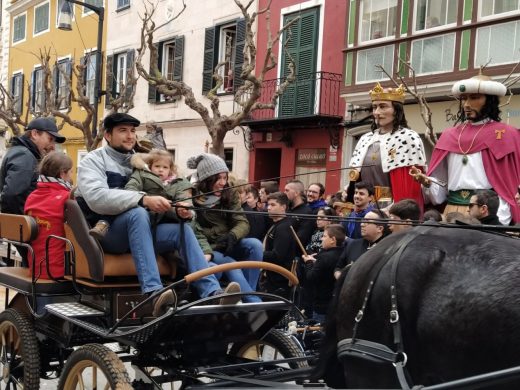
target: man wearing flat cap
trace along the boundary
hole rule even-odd
[[[37,167],[40,160],[48,153],[55,149],[55,143],[63,143],[66,138],[60,135],[54,119],[49,117],[39,117],[31,121],[27,126],[23,135],[13,139],[12,144],[4,158],[0,170],[0,208],[2,213],[24,214],[24,207],[26,199],[31,192],[35,189],[38,176]]]
[[[156,253],[170,252],[182,248],[186,269],[191,273],[209,266],[190,226],[186,223],[182,236],[179,224],[173,223],[157,224],[154,236],[152,234],[148,212],[145,208],[157,213],[163,213],[172,209],[169,200],[161,196],[151,196],[144,193],[123,189],[132,172],[131,160],[136,144],[136,128],[141,121],[125,113],[114,113],[104,118],[105,138],[107,145],[88,153],[80,163],[78,169],[78,189],[75,197],[92,227],[101,219],[110,221],[108,229],[100,240],[100,244],[107,253],[124,253],[131,252],[143,294],[152,295],[163,288],[156,260]],[[192,283],[201,297],[205,297],[221,293],[220,286],[216,278],[211,274]],[[163,314],[169,305],[175,305],[175,296],[170,288],[153,299],[153,315],[157,316]],[[191,211],[180,209],[177,213],[187,212],[191,217]]]
[[[409,173],[422,183],[426,198],[434,204],[447,203],[444,213],[455,211],[461,212],[466,215],[469,207],[479,207],[469,202],[475,191],[492,189],[499,195],[500,205],[497,213],[501,224],[508,225],[511,221],[520,222],[520,209],[514,199],[520,180],[520,133],[518,129],[500,122],[499,96],[505,96],[507,89],[504,85],[481,73],[469,79],[456,82],[452,89],[452,94],[460,100],[459,118],[457,126],[444,130],[435,147],[427,175],[422,174],[418,169],[412,168]],[[447,183],[446,188],[440,183]]]

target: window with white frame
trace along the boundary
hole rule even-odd
[[[163,44],[162,49],[162,58],[161,71],[163,76],[168,80],[174,80],[175,51],[175,40],[171,40],[173,41],[168,41]],[[160,101],[162,102],[174,100],[171,96],[166,96],[160,93]]]
[[[520,22],[514,21],[507,23],[499,24],[478,28],[477,31],[475,54],[475,68],[485,64],[494,65],[506,64],[520,61],[520,54],[517,47],[520,43]]]
[[[85,3],[98,7],[103,7],[104,5],[104,0],[85,0]],[[86,15],[91,13],[94,12],[85,7],[83,7],[83,15]]]
[[[46,98],[45,100],[44,78],[45,74],[43,68],[38,68],[34,70],[33,76],[32,95],[33,100],[32,104],[33,110],[37,113],[41,112],[45,110],[45,106]]]
[[[235,60],[236,32],[236,23],[220,27],[219,56],[219,62],[226,64],[220,68],[220,73],[223,78],[223,84],[219,90],[219,92],[233,92],[233,76]]]
[[[127,69],[127,53],[125,52],[119,54],[115,56],[116,67],[115,82],[115,88],[116,96],[120,96],[119,95],[123,86],[126,85],[127,75],[128,70]]]
[[[454,66],[455,38],[455,34],[453,33],[413,41],[411,51],[411,64],[417,75],[452,71]]]
[[[130,0],[117,0],[117,10],[125,9],[126,8],[130,7]]]
[[[365,50],[361,50],[357,53],[356,82],[359,83],[375,81],[383,79],[387,77],[382,71],[376,68],[377,65],[380,65],[391,74],[393,73],[393,67],[394,45],[388,45],[386,46]]]
[[[224,160],[230,172],[233,171],[233,166],[234,152],[234,148],[230,147],[228,148],[224,148]]]
[[[33,34],[36,35],[44,32],[49,30],[49,8],[50,6],[48,2],[39,5],[34,7],[34,29]]]
[[[12,42],[14,43],[22,41],[24,41],[26,37],[26,13],[20,15],[18,15],[13,18],[13,35]]]
[[[500,15],[506,13],[513,13],[520,11],[520,0],[479,0],[479,18],[492,17],[496,15]]]
[[[418,0],[416,4],[415,19],[415,30],[420,31],[442,26],[452,25],[456,23],[457,13],[457,6],[458,0]]]
[[[95,80],[96,58],[96,52],[91,52],[86,58],[87,64],[86,62],[85,77],[86,95],[89,99],[90,104],[94,104],[95,100],[94,93]]]
[[[22,115],[23,93],[23,73],[17,73],[12,75],[11,81],[11,85],[10,90],[13,100],[13,110],[18,114]]]
[[[65,0],[58,0],[57,4],[56,17],[56,25],[58,25],[58,21],[59,17],[64,1],[67,1]],[[73,3],[70,3],[70,8],[71,12],[72,20],[74,20],[75,6]]]
[[[56,76],[55,80],[56,84],[56,105],[58,109],[65,109],[69,107],[70,99],[71,72],[71,60],[69,59],[59,60],[56,67]]]
[[[397,0],[362,0],[360,10],[360,33],[359,31],[360,42],[365,42],[377,39],[391,37],[395,36],[396,30]]]

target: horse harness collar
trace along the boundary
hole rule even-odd
[[[338,342],[337,350],[338,358],[341,360],[348,357],[362,358],[377,363],[392,363],[395,367],[397,376],[402,389],[409,390],[410,388],[405,367],[407,363],[407,356],[404,351],[397,300],[397,290],[396,286],[397,278],[397,268],[403,252],[411,241],[433,228],[430,227],[425,229],[417,229],[409,232],[399,241],[386,250],[385,254],[391,254],[386,261],[380,262],[373,271],[374,276],[370,281],[361,308],[356,315],[352,338],[344,339]],[[378,343],[356,338],[358,326],[363,317],[375,283],[385,265],[390,263],[392,265],[391,272],[391,284],[390,288],[391,308],[389,315],[389,320],[392,326],[394,344],[396,348],[396,352],[383,344]]]

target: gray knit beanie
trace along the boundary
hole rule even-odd
[[[225,172],[229,172],[224,160],[220,157],[213,154],[204,153],[194,157],[189,158],[187,162],[187,167],[190,169],[196,169],[197,181],[202,181],[209,177]]]

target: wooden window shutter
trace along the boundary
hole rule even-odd
[[[31,73],[31,79],[30,92],[31,90],[30,97],[30,107],[31,111],[34,111],[35,107],[35,99],[36,79],[36,72],[34,69]]]
[[[148,102],[154,104],[159,100],[158,92],[157,91],[155,87],[155,86],[150,83],[149,82],[148,98]],[[158,64],[157,64],[160,70],[162,52],[162,44],[157,44],[157,43],[153,45],[158,49]],[[149,73],[149,74],[153,76],[152,73],[152,64],[150,64]]]
[[[114,73],[115,75],[114,56],[109,54],[107,57],[106,72],[105,89],[106,93],[105,96],[105,107],[110,107],[111,101],[114,97],[115,91],[115,82]]]
[[[184,42],[184,36],[178,36],[175,40],[174,64],[173,77],[173,81],[182,81],[183,71],[183,64]]]
[[[135,50],[133,49],[129,49],[126,54],[126,73],[127,71],[126,78],[126,93],[125,100],[128,104],[128,101],[133,91],[134,85],[133,87],[130,83],[129,85],[129,79],[134,75],[134,71],[133,70],[134,64]]]
[[[236,26],[236,35],[235,54],[235,58],[233,80],[234,92],[244,83],[244,80],[240,77],[244,60],[244,51],[246,35],[246,24],[245,19],[238,19]]]
[[[203,77],[202,90],[203,94],[208,93],[212,88],[214,84],[213,81],[213,76],[215,64],[215,36],[216,28],[212,27],[205,30],[204,56],[203,69]]]

